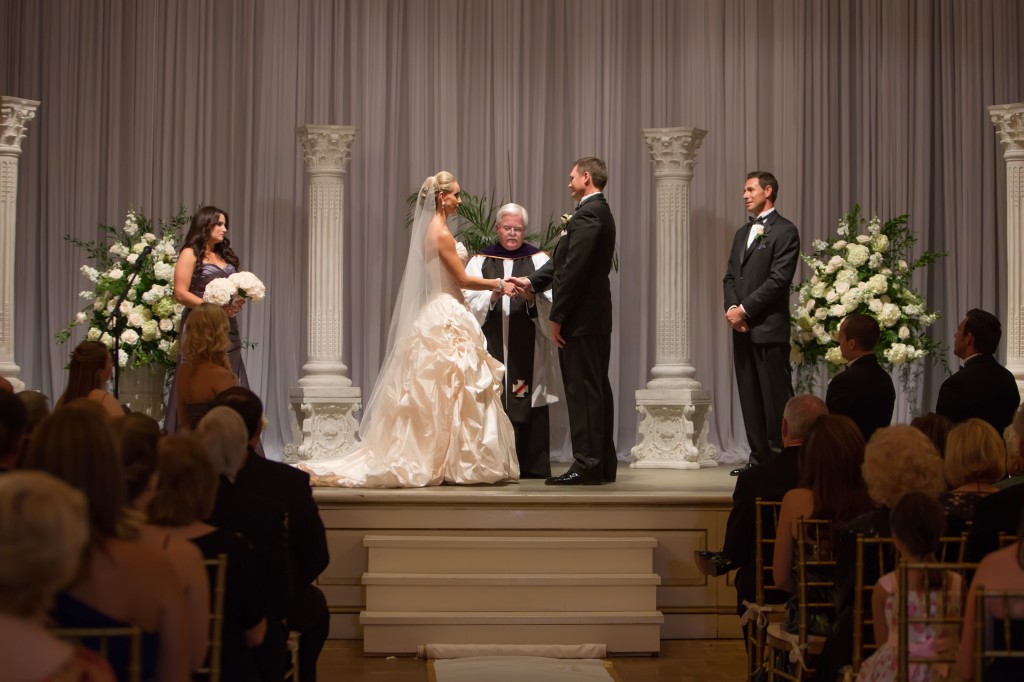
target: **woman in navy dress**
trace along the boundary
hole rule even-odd
[[[203,303],[203,295],[208,284],[215,279],[229,276],[239,270],[239,259],[231,248],[227,236],[229,229],[229,215],[224,211],[214,206],[203,206],[192,218],[191,225],[175,267],[174,278],[174,298],[186,308],[182,316],[180,329],[185,333],[187,317],[193,308]],[[243,306],[240,301],[223,306],[229,317],[229,341],[228,359],[232,371],[238,379],[239,385],[249,387],[241,353],[241,344],[236,316]],[[171,388],[166,411],[165,428],[169,433],[179,430],[180,421],[177,406],[177,382],[176,377]],[[184,345],[179,340],[179,353],[177,368],[181,367],[183,360],[180,350]]]

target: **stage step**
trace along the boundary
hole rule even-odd
[[[546,536],[497,537],[401,536],[365,536],[363,543],[368,552],[368,570],[363,576],[367,608],[360,616],[366,654],[415,653],[419,645],[461,643],[488,644],[606,644],[610,653],[657,653],[660,648],[660,629],[664,619],[656,606],[656,590],[661,578],[653,571],[653,553],[658,542],[648,537],[569,538]]]

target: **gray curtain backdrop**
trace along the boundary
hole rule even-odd
[[[908,212],[921,247],[950,254],[915,280],[931,306],[944,313],[932,334],[948,345],[961,314],[975,305],[1005,316],[1005,177],[1002,153],[984,107],[1024,100],[1024,6],[1019,0],[154,0],[0,0],[0,93],[43,101],[22,148],[18,194],[16,360],[28,385],[58,396],[69,347],[57,347],[52,336],[81,306],[83,254],[62,237],[96,238],[98,223],[120,224],[129,204],[157,217],[210,202],[230,211],[232,240],[244,266],[266,281],[270,295],[241,316],[243,336],[259,345],[245,354],[251,385],[266,401],[271,452],[292,438],[286,397],[305,359],[306,184],[294,128],[307,122],[358,126],[347,171],[345,212],[345,362],[366,395],[375,382],[408,243],[405,199],[429,173],[449,168],[469,192],[525,204],[537,226],[572,207],[565,185],[572,160],[591,153],[607,159],[611,177],[606,193],[619,224],[619,270],[613,277],[615,324],[611,378],[617,401],[617,444],[621,456],[636,442],[635,390],[644,386],[654,359],[654,182],[640,128],[691,125],[709,130],[692,185],[691,340],[698,379],[715,393],[711,438],[724,453],[745,453],[742,419],[735,393],[728,328],[722,318],[721,278],[734,231],[745,219],[740,190],[747,170],[770,169],[781,179],[778,209],[799,226],[805,251],[813,239],[831,237],[838,218],[856,203],[884,218]],[[928,370],[919,388],[922,410],[932,407],[943,374]],[[902,398],[895,417],[911,418]]]

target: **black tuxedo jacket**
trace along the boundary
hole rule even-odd
[[[987,421],[1002,435],[1003,431],[1011,422],[1020,402],[1020,395],[1013,374],[1003,366],[990,354],[979,354],[967,360],[960,370],[945,380],[940,389],[935,411],[948,417],[955,423],[974,417]]]
[[[858,426],[867,441],[876,429],[890,425],[894,408],[895,392],[891,377],[880,365],[875,355],[866,355],[856,360],[845,369],[832,378],[826,391],[826,404],[830,414],[838,414],[850,417]]]
[[[725,309],[741,305],[746,313],[752,343],[788,343],[790,336],[790,288],[799,258],[800,244],[797,227],[775,210],[766,218],[764,237],[755,240],[750,249],[746,246],[752,223],[747,223],[736,232],[723,283]]]
[[[561,335],[581,336],[610,334],[612,330],[612,306],[609,275],[615,248],[616,225],[608,204],[602,192],[588,198],[579,206],[566,226],[566,233],[557,243],[550,261],[529,276],[533,290],[539,293],[553,287],[553,301],[549,320],[562,324]]]
[[[319,515],[318,507],[313,499],[309,475],[289,465],[260,457],[250,449],[246,462],[236,476],[235,488],[246,493],[275,501],[286,510],[288,517],[287,543],[292,578],[297,589],[313,583],[330,562],[324,526]]]
[[[756,497],[766,501],[781,501],[786,492],[796,487],[799,479],[798,466],[799,446],[790,446],[783,449],[780,454],[766,462],[745,470],[738,476],[733,495],[733,507],[728,517],[723,552],[729,560],[740,565],[735,580],[739,607],[744,599],[753,602],[755,595],[755,585]],[[765,560],[769,566],[772,558],[767,556]]]

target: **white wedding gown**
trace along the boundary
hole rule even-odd
[[[335,459],[304,463],[301,467],[310,473],[314,485],[348,487],[389,488],[422,487],[448,483],[461,484],[492,483],[519,478],[513,428],[500,403],[504,366],[487,353],[481,328],[466,306],[461,290],[444,267],[432,268],[432,294],[417,316],[410,333],[396,343],[394,357],[385,374],[378,377],[376,403],[369,424],[362,424],[363,439],[352,450]],[[460,242],[456,249],[464,264],[469,254]]]

